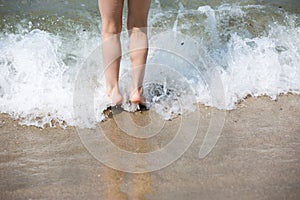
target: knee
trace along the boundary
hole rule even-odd
[[[122,30],[122,24],[118,22],[110,21],[106,21],[102,23],[102,32],[103,36],[111,36],[117,34],[119,34]]]
[[[127,29],[130,30],[137,29],[141,30],[147,27],[147,19],[139,18],[141,19],[139,19],[132,17],[129,15],[127,22]]]

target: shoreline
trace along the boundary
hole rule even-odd
[[[221,112],[226,112],[226,113],[234,111],[243,107],[245,102],[250,99],[251,101],[254,100],[264,99],[265,101],[272,102],[276,102],[279,100],[277,99],[293,96],[297,97],[299,96],[300,98],[300,94],[297,94],[289,92],[288,93],[280,94],[274,99],[271,97],[267,95],[258,96],[254,96],[248,95],[239,101],[234,109],[227,110],[215,108],[216,107],[207,106],[201,103],[197,103],[199,109],[204,110],[202,109],[209,110],[217,110]],[[73,125],[67,125],[66,121],[62,121],[62,124],[67,126],[65,127],[61,127],[57,121],[53,120],[52,124],[45,124],[44,127],[40,127],[32,125],[20,124],[21,123],[20,119],[16,119],[11,115],[7,113],[0,113],[0,119],[4,120],[5,121],[0,121],[0,129],[1,127],[3,122],[13,123],[15,125],[13,126],[18,126],[30,128],[46,129],[50,128],[51,129],[59,129],[63,130],[78,127]],[[110,110],[111,109],[107,109],[102,112],[107,116],[105,120],[101,122],[96,123],[100,124],[112,118],[112,114]],[[136,111],[132,113],[143,112],[147,113],[147,110],[142,109],[142,111]],[[177,118],[178,116],[173,119],[166,121],[171,121]],[[16,122],[17,124],[14,123]]]

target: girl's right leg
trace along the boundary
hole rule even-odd
[[[119,81],[119,74],[120,64],[122,52],[121,53],[120,33],[122,29],[122,12],[123,8],[124,0],[98,0],[99,8],[102,20],[102,39],[103,63],[105,72],[107,96],[111,99],[113,104],[122,104],[122,96],[120,92],[118,83]]]
[[[129,32],[130,40],[130,57],[132,65],[132,82],[130,100],[131,102],[140,104],[144,104],[143,91],[143,81],[145,70],[148,51],[147,23],[149,8],[150,8],[151,0],[128,0],[128,15],[127,28]]]

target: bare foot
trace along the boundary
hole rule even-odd
[[[115,88],[111,90],[109,89],[107,89],[107,95],[110,100],[111,100],[112,106],[119,105],[121,105],[123,100],[123,98],[120,92],[118,87]]]
[[[145,105],[145,101],[143,95],[143,88],[141,87],[137,90],[133,90],[133,92],[131,92],[130,101],[131,103]]]

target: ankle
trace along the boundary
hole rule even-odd
[[[123,98],[118,86],[117,86],[113,88],[107,88],[107,96],[111,101],[112,105],[121,105],[123,100]]]
[[[115,86],[107,86],[106,91],[108,97],[112,96],[113,94],[117,92],[118,94],[119,90],[119,88],[116,84]]]
[[[140,87],[131,87],[131,93],[132,95],[137,93],[142,95],[144,91],[143,88],[143,86],[138,86]]]

